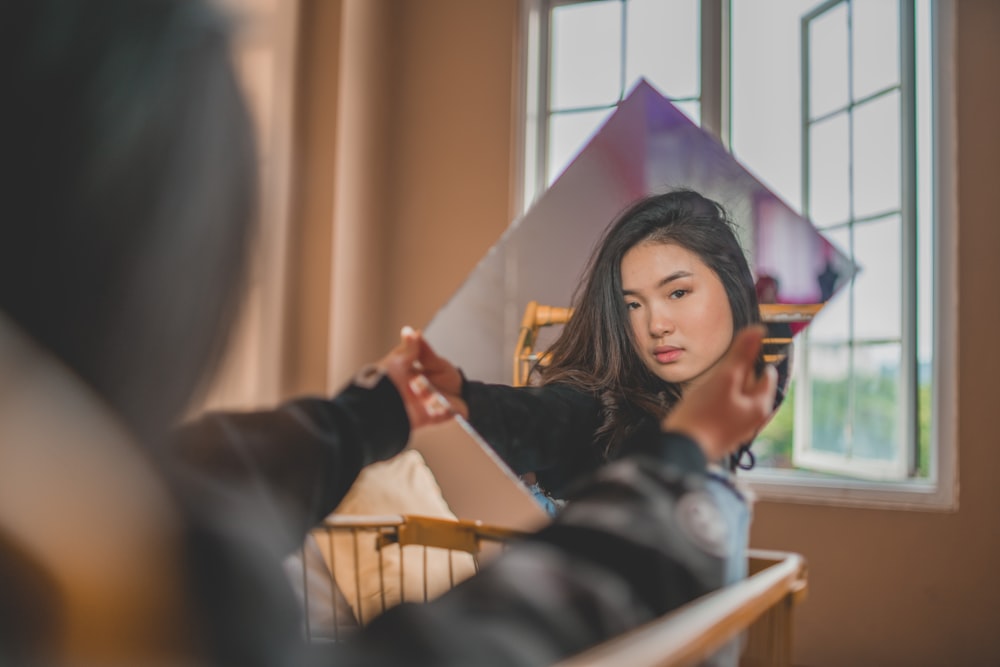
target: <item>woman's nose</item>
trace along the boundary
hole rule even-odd
[[[652,310],[649,323],[650,333],[654,338],[659,338],[673,332],[675,328],[675,323],[673,318],[667,310],[662,308]]]

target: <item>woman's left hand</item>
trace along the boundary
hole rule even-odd
[[[758,325],[749,327],[737,333],[728,351],[697,385],[690,388],[661,423],[662,430],[683,433],[698,442],[709,460],[719,460],[735,452],[742,443],[750,441],[772,413],[777,379],[776,369],[766,364],[762,373],[758,375],[756,368],[765,333],[764,327]]]

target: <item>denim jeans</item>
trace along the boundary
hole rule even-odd
[[[729,527],[725,584],[729,585],[746,578],[748,571],[749,532],[752,513],[752,498],[749,493],[738,486],[732,474],[716,466],[710,466],[708,475],[707,490],[712,496]],[[742,634],[731,641],[703,663],[701,667],[735,667],[738,663],[744,640]]]
[[[747,562],[750,524],[752,515],[751,504],[748,492],[738,487],[732,474],[715,466],[710,466],[708,475],[707,490],[712,496],[729,527],[727,552],[729,556],[726,572],[725,584],[731,584],[747,577]]]

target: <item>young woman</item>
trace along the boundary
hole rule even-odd
[[[460,386],[466,412],[472,424],[518,474],[533,473],[541,488],[556,498],[566,498],[575,481],[615,457],[631,440],[647,438],[688,388],[696,384],[724,355],[736,332],[761,320],[752,275],[730,220],[719,204],[691,190],[677,190],[640,199],[612,223],[587,266],[586,278],[574,300],[574,314],[551,349],[547,366],[535,368],[541,386],[516,388],[464,380]],[[734,545],[745,545],[750,515],[744,496],[734,485],[730,473],[739,456],[714,467],[710,490],[732,515]]]

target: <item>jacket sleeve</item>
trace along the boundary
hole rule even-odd
[[[635,627],[722,586],[726,561],[726,520],[704,488],[705,459],[694,441],[669,433],[643,445],[643,449],[604,467],[547,529],[514,545],[482,572],[426,606],[401,605],[375,620],[360,637],[356,653],[340,664],[474,665],[507,667],[551,664]]]
[[[337,506],[365,465],[392,457],[403,449],[409,437],[409,424],[401,398],[389,378],[384,377],[368,389],[353,383],[332,399],[308,398],[291,401],[273,410],[242,413],[210,413],[176,429],[163,451],[166,461],[179,483],[180,493],[195,496],[199,505],[217,503],[256,509],[260,517],[276,521],[289,542],[283,546],[289,550],[299,546],[306,533]]]
[[[521,474],[543,470],[564,464],[568,461],[593,458],[594,454],[591,450],[595,432],[600,424],[601,414],[599,400],[573,388],[557,384],[538,387],[513,387],[465,380],[462,392],[469,409],[469,423],[475,428],[515,473]]]

